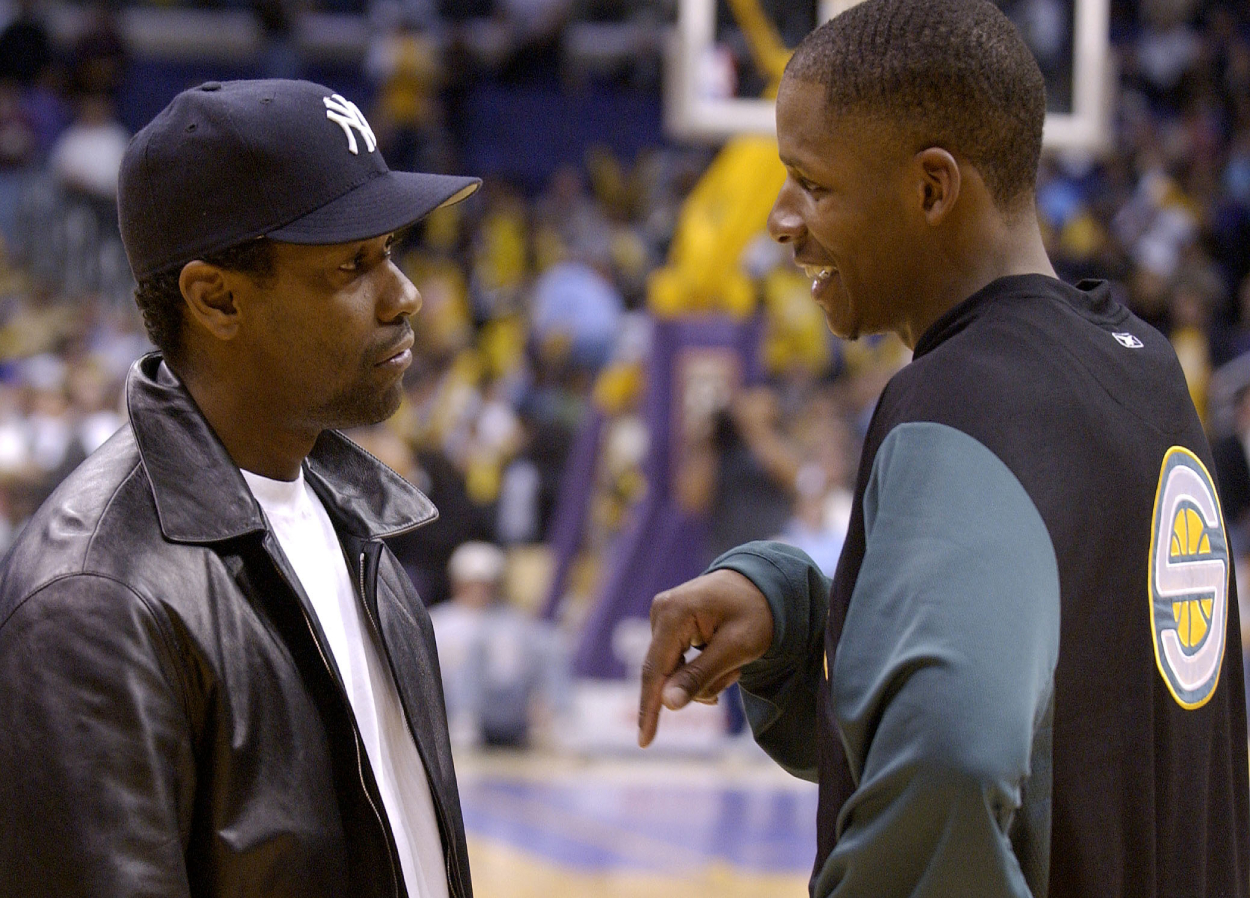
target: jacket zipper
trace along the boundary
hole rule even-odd
[[[444,860],[449,887],[455,895],[462,896],[467,894],[463,886],[456,844],[450,823],[446,818],[440,802],[435,796],[435,789],[430,788],[431,797],[442,828],[446,834]],[[385,647],[379,623],[374,617],[366,597],[365,586],[367,553],[361,552],[359,558],[359,580],[361,603],[369,620],[377,635],[381,648],[385,653]],[[388,670],[390,669],[389,654],[388,652]]]
[[[368,790],[363,771],[361,739],[353,713],[351,719],[354,737],[354,745],[357,761],[357,767],[359,780],[366,798],[384,834],[388,831],[381,814]],[[313,642],[326,669],[334,680],[333,669],[325,655],[303,602],[299,602],[301,613],[308,629]],[[388,845],[387,857],[392,878],[393,894],[399,898],[398,880],[391,852]]]

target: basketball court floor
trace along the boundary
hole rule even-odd
[[[656,757],[640,752],[604,757],[571,756],[564,754],[458,752],[456,760],[477,898],[568,898],[586,896],[627,898],[803,898],[815,850],[816,786],[790,777],[753,747],[743,746],[712,757]]]

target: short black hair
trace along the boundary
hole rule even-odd
[[[143,322],[149,338],[167,360],[176,363],[181,361],[183,348],[183,309],[185,302],[179,282],[183,264],[139,279],[135,288],[135,300],[142,314]],[[228,270],[245,273],[259,283],[273,276],[275,265],[271,241],[263,237],[246,241],[216,252],[199,257],[200,261]]]
[[[990,0],[865,0],[809,33],[797,47],[786,68],[787,76],[824,85],[829,114],[859,114],[913,137],[917,150],[936,145],[967,158],[980,171],[998,208],[1008,210],[1035,191],[1046,108],[1044,78],[1034,57],[1012,22]]]

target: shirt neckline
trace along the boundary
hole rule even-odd
[[[240,469],[243,476],[254,496],[263,506],[278,508],[293,508],[299,503],[304,491],[305,481],[302,467],[296,478],[291,481],[271,479],[247,470]]]

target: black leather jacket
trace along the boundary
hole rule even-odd
[[[156,355],[135,364],[126,384],[130,422],[77,469],[30,520],[5,562],[0,581],[0,896],[267,896],[404,896],[395,844],[339,674],[306,597],[240,474],[193,401]],[[379,633],[432,788],[452,898],[471,898],[468,858],[432,631],[427,613],[398,562],[380,540],[435,519],[434,506],[407,482],[335,432],[325,432],[305,464],[305,476],[333,519],[372,625]]]

